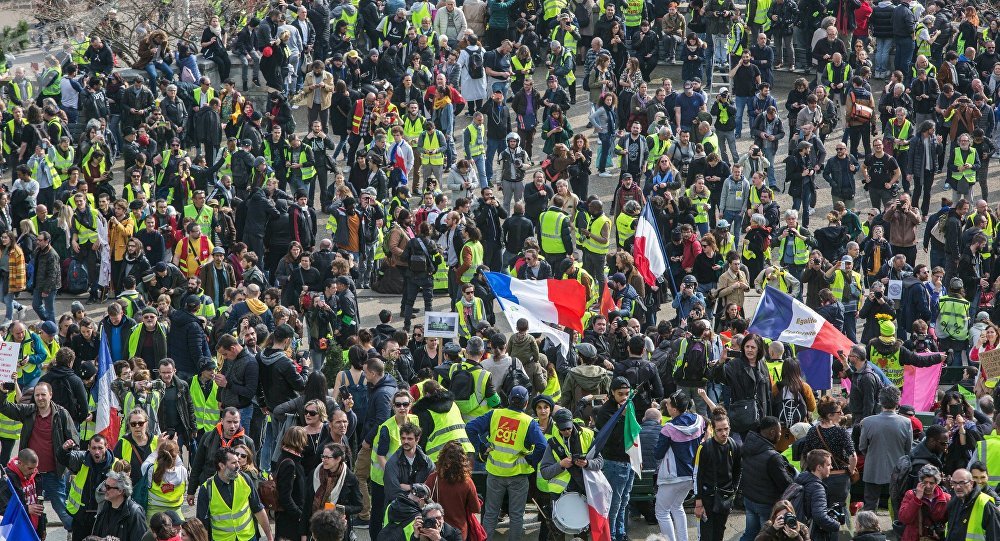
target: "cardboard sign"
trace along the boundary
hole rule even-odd
[[[979,362],[981,370],[987,378],[991,378],[1000,376],[1000,349],[992,349],[994,350],[979,353]]]
[[[18,356],[20,348],[20,344],[13,342],[0,342],[0,383],[4,383],[13,381],[13,376],[16,372],[19,359]]]
[[[450,338],[457,338],[458,334],[458,314],[454,312],[426,312],[424,321],[425,337]]]

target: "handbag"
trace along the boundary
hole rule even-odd
[[[849,461],[841,459],[840,457],[833,453],[826,441],[824,436],[823,436],[821,427],[817,425],[816,431],[823,446],[838,462],[846,465],[844,469],[849,468]],[[859,469],[857,468],[850,474],[851,484],[855,483],[860,480],[861,475]]]
[[[732,402],[729,411],[729,416],[733,431],[739,433],[743,433],[750,430],[759,423],[761,414],[757,403],[755,399],[743,399]]]
[[[487,533],[485,530],[476,514],[468,511],[466,517],[468,528],[468,537],[467,541],[486,541],[487,537]]]

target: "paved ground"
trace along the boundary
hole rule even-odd
[[[387,307],[397,314],[399,300],[397,296],[384,296],[375,294],[370,291],[362,291],[359,299],[363,325],[372,326],[377,323],[376,312]],[[571,108],[567,118],[576,133],[592,134],[592,130],[585,128],[589,111],[588,94],[580,88],[578,92],[578,104]],[[814,227],[825,225],[823,218],[832,205],[829,186],[820,181],[818,188],[818,204],[812,223]],[[797,75],[779,72],[775,76],[775,86],[778,90],[772,93],[779,102],[779,111],[784,111],[783,102]],[[590,183],[591,189],[609,203],[616,184],[613,179],[601,178],[594,174]],[[641,517],[633,517],[629,526],[630,536],[635,540],[657,532],[659,527],[647,525]],[[742,532],[744,521],[743,515],[736,511],[729,521],[726,540],[738,539]],[[662,66],[654,71],[653,80],[658,84],[662,77],[670,77],[676,82],[680,77],[680,66]],[[15,65],[38,61],[43,55],[36,48],[18,55]],[[0,9],[0,26],[14,24],[21,13]],[[66,311],[75,297],[60,295],[56,303],[57,314]],[[59,528],[49,529],[49,538],[53,541],[63,541],[66,532]],[[434,310],[449,310],[447,298],[437,297],[434,302]],[[737,141],[738,150],[744,154],[752,142],[747,136]],[[697,539],[697,524],[691,514],[689,528],[689,539]],[[88,313],[95,317],[103,316],[104,306],[88,306]],[[780,193],[776,199],[785,209],[791,205],[791,197]],[[828,139],[827,150],[832,156],[834,142],[839,140],[839,130]],[[459,133],[469,121],[464,115],[456,121],[455,134]],[[758,297],[750,295],[746,307],[751,314],[756,305]],[[941,196],[943,180],[938,180],[933,188],[936,197]],[[296,112],[299,127],[305,125],[305,110]],[[505,333],[510,330],[503,318],[498,318],[498,325]],[[367,530],[357,529],[357,535],[363,541],[367,541]],[[535,150],[536,159],[541,155],[541,141],[539,136]],[[882,83],[873,81],[877,96],[881,94]],[[38,321],[35,315],[30,309],[26,318],[30,322]],[[918,256],[918,261],[927,263],[927,256],[921,252]],[[779,178],[783,175],[783,166],[779,163],[776,170]],[[544,74],[536,73],[535,79],[540,85]],[[888,517],[882,517],[884,528],[890,527]],[[779,152],[778,163],[786,151],[783,145]],[[591,142],[596,154],[596,137],[592,137]],[[532,540],[536,534],[528,532],[525,537]],[[193,509],[185,509],[187,516],[193,515]],[[50,521],[57,521],[56,517],[50,512]],[[867,200],[867,195],[861,194],[861,200]],[[329,237],[323,231],[320,237]],[[325,222],[325,214],[321,219],[321,223]],[[29,304],[31,300],[21,299]]]

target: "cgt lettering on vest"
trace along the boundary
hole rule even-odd
[[[516,438],[521,422],[520,420],[504,416],[502,416],[499,421],[495,439],[499,442],[512,445],[515,443]]]

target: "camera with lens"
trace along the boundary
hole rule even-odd
[[[819,258],[813,258],[811,262],[815,265],[821,265],[821,259]]]
[[[165,384],[161,379],[156,379],[151,382],[150,387],[151,390],[161,391],[165,391]]]
[[[619,330],[627,328],[628,322],[628,315],[626,311],[620,310],[613,310],[608,313],[608,319],[612,324],[617,324]]]
[[[842,503],[837,503],[827,510],[827,514],[841,525],[846,524],[846,514]]]
[[[437,518],[424,518],[422,522],[422,528],[432,529],[436,529],[438,525]]]
[[[784,525],[792,529],[797,529],[798,525],[798,521],[796,515],[793,513],[786,513],[783,518],[784,522]]]

